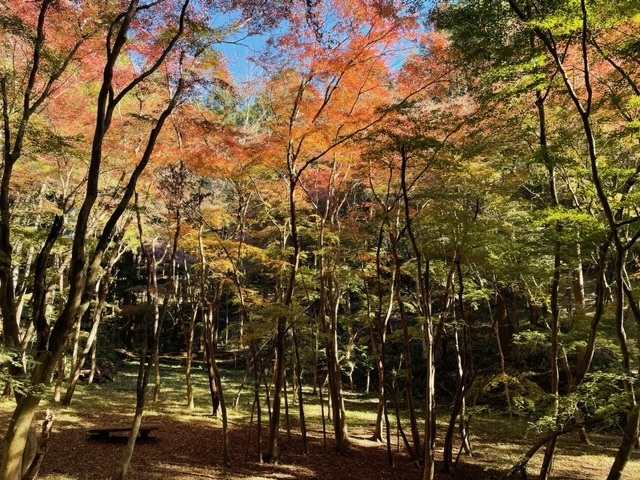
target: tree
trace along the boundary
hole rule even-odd
[[[634,93],[631,62],[624,59],[623,49],[611,46],[617,58],[609,57],[601,45],[618,36],[615,31],[627,29],[638,6],[617,4],[597,5],[584,1],[567,4],[563,2],[526,2],[510,1],[508,5],[494,2],[460,2],[439,10],[436,20],[451,31],[459,52],[489,74],[493,87],[497,85],[510,96],[528,91],[535,95],[538,123],[536,160],[547,170],[547,192],[537,199],[547,199],[548,218],[556,231],[553,236],[554,266],[550,289],[551,326],[550,361],[552,368],[551,391],[558,399],[559,369],[558,360],[566,350],[559,333],[558,286],[562,278],[565,262],[575,262],[575,255],[564,251],[579,251],[579,246],[600,235],[595,253],[599,270],[595,302],[595,313],[588,328],[586,347],[577,349],[576,366],[571,370],[565,357],[563,364],[572,392],[584,378],[593,357],[598,326],[603,314],[605,271],[610,248],[614,251],[614,272],[623,272],[627,249],[633,247],[635,235],[625,220],[629,214],[624,205],[612,201],[614,192],[626,199],[633,188],[637,164],[625,153],[619,157],[626,169],[622,179],[610,182],[610,166],[604,161],[608,147],[616,144],[618,151],[626,152],[630,137],[627,132],[613,137],[601,126],[632,121],[632,110],[621,106]],[[626,287],[623,278],[616,273],[616,301],[619,344],[625,369],[630,361],[622,315]],[[590,160],[584,173],[565,161],[573,155],[567,147],[567,135],[570,130],[573,149]],[[588,213],[598,218],[600,226],[593,229],[593,223],[583,216],[585,202],[594,201],[598,208],[590,207]],[[556,105],[566,105],[562,119],[572,130],[552,121],[557,114],[551,109]],[[540,476],[548,478],[553,448],[550,443]],[[483,33],[482,23],[488,20],[499,26],[491,34]],[[574,276],[575,298],[583,303],[579,276]],[[588,189],[579,187],[585,172],[591,185]],[[614,469],[621,471],[622,452]],[[630,421],[635,422],[635,411],[632,407]],[[572,110],[575,115],[572,119],[565,113]],[[598,153],[596,144],[606,146]],[[632,311],[636,302],[629,298]],[[558,178],[565,184],[559,189]],[[520,58],[520,67],[513,68]],[[483,53],[479,46],[488,47]],[[594,128],[596,118],[600,127]]]
[[[38,349],[35,368],[31,380],[34,386],[47,385],[72,327],[88,308],[94,294],[105,251],[109,244],[115,228],[135,190],[137,180],[149,162],[159,134],[166,120],[178,103],[185,89],[185,82],[180,71],[186,51],[171,57],[183,32],[189,1],[172,5],[171,9],[165,11],[168,25],[175,25],[176,29],[169,35],[168,40],[146,56],[140,72],[116,90],[115,79],[117,61],[126,51],[128,38],[135,40],[145,36],[144,23],[135,23],[150,13],[151,5],[140,5],[137,0],[132,0],[121,13],[112,20],[105,40],[107,57],[104,64],[103,77],[97,99],[96,121],[91,150],[85,193],[75,224],[71,257],[69,290],[64,308],[51,329],[47,321],[37,323]],[[138,163],[124,186],[120,199],[103,228],[97,243],[88,257],[87,236],[91,212],[99,195],[99,178],[103,157],[103,145],[117,107],[124,98],[156,73],[166,60],[171,60],[177,74],[172,85],[170,98],[153,124]],[[30,459],[22,460],[29,433],[40,398],[35,390],[19,399],[8,429],[3,446],[2,463],[0,467],[1,476],[6,479],[18,479],[29,466]],[[4,178],[8,189],[12,163],[5,160]],[[55,237],[62,223],[56,219],[49,237]],[[11,323],[5,333],[15,331],[14,322],[4,315],[4,320]],[[36,51],[41,47],[44,33],[40,33]],[[10,287],[3,281],[7,294],[11,298]],[[5,241],[9,242],[8,232],[4,229]],[[42,8],[41,19],[45,18],[46,8]],[[4,212],[7,222],[9,213],[5,207]],[[44,2],[43,7],[51,3]]]
[[[279,72],[272,77],[271,84],[273,117],[271,123],[273,134],[280,142],[284,164],[282,175],[287,185],[291,253],[289,262],[290,266],[281,302],[284,308],[291,308],[302,248],[298,230],[297,192],[302,176],[310,166],[326,158],[341,146],[383,118],[384,113],[373,119],[366,114],[383,103],[387,90],[384,84],[386,73],[386,60],[404,28],[411,24],[412,19],[403,17],[393,10],[359,4],[345,4],[341,2],[332,2],[326,6],[317,5],[315,10],[300,10],[292,12],[289,19],[291,27],[278,41],[276,52],[286,63],[277,62],[277,56],[268,57],[271,65],[280,64]],[[347,443],[346,424],[342,407],[340,370],[339,369],[334,320],[327,332],[333,340],[327,351],[336,448],[344,452]],[[275,388],[267,459],[277,462],[278,454],[277,443],[282,389],[284,380],[286,316],[281,315],[278,320],[275,344],[276,359]],[[331,31],[336,40],[324,39],[323,22],[330,11],[337,13],[332,20]],[[351,28],[354,22],[367,26],[357,31]],[[363,77],[356,72],[367,72]]]
[[[4,2],[3,7],[7,9],[2,26],[5,43],[2,53],[4,58],[14,57],[13,69],[3,69],[0,75],[0,99],[2,103],[3,144],[2,157],[2,180],[0,186],[0,248],[2,259],[0,269],[0,307],[3,319],[3,339],[6,347],[17,350],[21,349],[20,319],[16,297],[16,287],[12,273],[15,266],[13,258],[11,195],[14,169],[30,139],[28,135],[37,112],[44,108],[55,91],[59,88],[67,71],[76,59],[79,50],[91,32],[92,25],[85,31],[80,27],[68,26],[64,15],[72,16],[82,13],[71,6],[56,6],[53,1],[47,0],[38,5],[19,2]],[[54,221],[49,238],[41,252],[41,266],[46,266],[49,253],[61,231],[63,220],[61,216]],[[61,40],[61,32],[70,33],[67,40]],[[37,298],[41,306],[44,299],[43,293],[39,293]],[[49,39],[45,32],[51,28]],[[12,368],[14,375],[21,373]]]

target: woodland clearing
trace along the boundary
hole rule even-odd
[[[225,468],[222,461],[222,429],[220,420],[211,416],[206,374],[199,369],[194,377],[196,406],[193,411],[185,408],[182,384],[183,362],[165,360],[161,365],[163,383],[159,402],[148,404],[144,423],[160,426],[149,439],[137,441],[129,475],[132,480],[153,480],[222,479],[227,480],[260,479],[336,479],[420,479],[423,471],[409,460],[396,429],[392,427],[393,467],[389,467],[385,444],[369,440],[375,417],[376,396],[346,391],[350,439],[350,448],[345,456],[333,452],[331,426],[327,423],[327,440],[324,446],[319,398],[305,390],[305,410],[309,431],[309,455],[304,455],[297,420],[297,405],[289,404],[291,435],[288,439],[285,420],[281,432],[281,463],[276,465],[257,462],[255,420],[250,432],[251,392],[245,387],[241,393],[238,409],[229,409],[232,466]],[[111,478],[121,459],[126,440],[125,435],[96,440],[88,434],[89,429],[109,425],[127,425],[131,420],[135,398],[135,366],[132,362],[116,375],[113,382],[79,386],[73,403],[66,408],[46,399],[42,403],[54,412],[56,418],[49,447],[38,478],[46,480],[82,480]],[[451,475],[437,473],[436,479],[484,480],[499,479],[506,469],[516,463],[538,436],[524,418],[510,419],[503,415],[484,416],[472,419],[470,427],[474,457],[460,455],[455,473]],[[560,437],[552,478],[559,480],[600,479],[606,477],[619,443],[619,435],[610,431],[590,434],[591,446],[581,445],[577,433]],[[242,380],[243,370],[227,366],[222,371],[228,402],[234,401]],[[635,450],[622,478],[640,478],[640,452]],[[0,402],[0,427],[4,430],[14,402]],[[540,467],[542,451],[530,461],[528,471],[531,475]],[[447,419],[441,417],[438,424],[439,434],[443,433]],[[266,445],[266,427],[263,426],[263,446]],[[442,445],[439,440],[436,451],[439,459]]]

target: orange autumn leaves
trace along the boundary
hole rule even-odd
[[[225,112],[212,111],[203,100],[209,89],[223,89],[234,99],[243,99],[242,86],[233,87],[222,57],[212,53],[185,60],[174,54],[164,69],[135,91],[118,108],[107,141],[104,185],[116,180],[136,162],[150,125],[170,95],[175,69],[190,70],[191,94],[174,112],[172,126],[162,133],[154,164],[161,166],[181,160],[197,173],[224,178],[247,178],[255,168],[297,175],[313,164],[338,160],[346,166],[359,161],[359,148],[350,142],[391,114],[389,108],[406,96],[422,88],[427,80],[444,75],[423,58],[415,56],[409,63],[404,61],[418,40],[418,21],[390,1],[316,2],[311,8],[306,2],[290,2],[284,27],[272,33],[269,51],[261,58],[266,73],[262,89],[251,94],[267,113],[260,120],[260,125],[249,129]],[[69,71],[41,113],[47,123],[61,136],[71,139],[79,151],[88,152],[87,143],[93,128],[95,106],[91,103],[100,75],[99,67],[105,45],[94,40],[92,34],[106,27],[100,23],[98,11],[105,2],[55,2],[47,28],[47,43],[69,49],[73,38],[87,37],[77,56],[75,67]],[[164,21],[143,16],[137,21],[130,39],[128,60],[121,61],[116,67],[115,88],[121,88],[162,51],[158,32]],[[35,25],[37,9],[32,2],[8,1],[17,14]],[[432,35],[430,49],[444,49],[442,38]],[[173,15],[174,2],[167,2],[166,15]],[[74,165],[67,165],[61,175],[67,175]],[[107,2],[114,10],[122,2]],[[83,162],[80,152],[74,161]],[[62,35],[62,29],[75,35]],[[238,109],[239,101],[229,107]]]

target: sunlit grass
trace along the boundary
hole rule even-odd
[[[55,429],[60,432],[115,424],[126,426],[133,416],[136,396],[137,363],[123,363],[112,382],[88,385],[79,383],[71,405],[67,407],[54,403],[49,395],[43,398],[38,418],[42,418],[45,409],[50,408],[57,417]],[[208,378],[201,361],[194,361],[192,368],[192,379],[194,388],[195,408],[190,410],[186,405],[185,358],[163,358],[160,369],[161,387],[158,402],[152,402],[154,378],[150,377],[145,417],[149,423],[155,423],[167,417],[186,425],[200,425],[204,428],[220,428],[222,420],[212,418]],[[460,462],[473,464],[485,469],[504,470],[514,464],[530,446],[538,434],[530,429],[526,419],[484,414],[472,417],[470,429],[475,456],[471,458],[462,456]],[[611,464],[619,442],[619,437],[612,435],[591,435],[595,446],[587,447],[579,444],[574,434],[560,438],[555,463],[555,478],[603,478]],[[234,370],[232,361],[221,365],[224,391],[231,430],[248,427],[253,403],[253,376],[250,374],[240,392],[238,408],[234,408],[235,400],[245,376],[240,358]],[[348,391],[344,392],[348,431],[360,443],[372,434],[376,417],[377,395]],[[323,428],[320,398],[308,387],[303,387],[304,410],[309,435],[321,443]],[[299,465],[290,465],[273,470],[261,466],[259,475],[254,471],[249,478],[241,472],[228,471],[223,478],[232,479],[253,478],[296,478],[295,472],[306,467]],[[298,400],[288,384],[289,424],[295,438],[300,439]],[[324,427],[329,450],[332,444],[333,428],[329,415],[328,395],[325,389],[323,393]],[[182,471],[180,464],[157,463],[158,471],[176,479],[191,478]],[[4,433],[14,405],[13,401],[0,402],[0,434]],[[389,413],[394,452],[404,448],[398,434],[395,412],[391,403]],[[442,414],[438,419],[439,440],[437,444],[438,455],[442,453],[442,438],[448,421],[446,405],[441,407]],[[640,478],[640,461],[635,451],[623,478]],[[262,383],[260,395],[264,435],[268,421],[264,388]],[[528,470],[532,475],[540,468],[542,449],[530,463]],[[405,433],[409,434],[408,415],[404,405],[400,405],[401,419]],[[82,478],[51,473],[46,476],[47,480],[78,480]],[[174,458],[182,464],[189,464],[189,453],[177,451]],[[283,402],[281,429],[285,440],[286,420]],[[420,432],[424,428],[422,415],[419,411],[418,418]],[[304,472],[303,478],[312,478],[313,472]],[[575,476],[582,471],[583,477]]]

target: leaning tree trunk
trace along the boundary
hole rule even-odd
[[[74,358],[76,363],[72,363],[69,382],[65,396],[61,403],[64,405],[70,405],[83,366],[90,352],[95,352],[94,345],[97,337],[99,325],[101,321],[110,283],[114,268],[124,252],[123,246],[122,242],[125,228],[122,228],[114,241],[117,247],[117,252],[110,261],[103,278],[100,280],[97,303],[94,308],[92,326],[85,344],[82,350]],[[77,344],[74,348],[74,353],[77,346]]]
[[[114,476],[114,480],[125,480],[134,451],[137,438],[142,422],[147,393],[148,381],[153,364],[152,356],[147,361],[148,345],[148,317],[152,315],[154,318],[154,323],[157,324],[159,320],[159,311],[157,303],[157,299],[153,299],[148,305],[145,314],[143,329],[143,343],[140,350],[140,361],[138,373],[136,392],[136,406],[132,424],[127,444],[123,453],[122,462],[118,470]],[[154,336],[153,343],[159,340],[155,334]],[[155,332],[159,332],[158,328],[154,328]]]
[[[184,0],[180,15],[179,25],[158,59],[144,74],[137,77],[114,97],[113,81],[115,66],[123,50],[129,29],[138,11],[138,0],[131,0],[125,10],[112,24],[111,46],[108,50],[103,79],[98,96],[96,115],[96,123],[86,181],[86,190],[82,204],[78,210],[71,251],[69,282],[69,290],[64,308],[51,329],[46,321],[38,326],[38,344],[34,370],[31,379],[33,385],[37,386],[49,384],[59,356],[77,319],[83,315],[92,300],[104,256],[116,225],[126,209],[134,193],[138,179],[147,166],[164,123],[175,107],[184,89],[184,79],[179,79],[172,97],[152,128],[140,160],[131,174],[115,207],[102,230],[91,255],[87,255],[87,240],[91,213],[99,195],[99,180],[102,161],[102,148],[113,114],[121,100],[148,76],[160,67],[183,33],[189,0]],[[3,445],[2,463],[0,467],[0,477],[4,480],[19,480],[22,468],[22,455],[27,445],[29,429],[24,426],[32,423],[41,397],[34,392],[24,396],[18,403],[10,421]],[[5,330],[5,335],[11,333]]]
[[[142,343],[140,349],[140,356],[136,389],[136,405],[132,425],[127,444],[123,453],[121,465],[114,476],[114,480],[122,480],[126,478],[140,428],[146,400],[148,380],[154,364],[152,355],[147,360],[148,348],[149,317],[153,317],[153,324],[152,351],[159,342],[160,330],[159,326],[160,318],[157,293],[158,289],[157,274],[158,263],[155,257],[155,243],[151,245],[149,249],[145,248],[137,194],[135,198],[137,222],[140,248],[144,255],[146,267],[147,282],[146,295],[147,304],[142,325]]]

